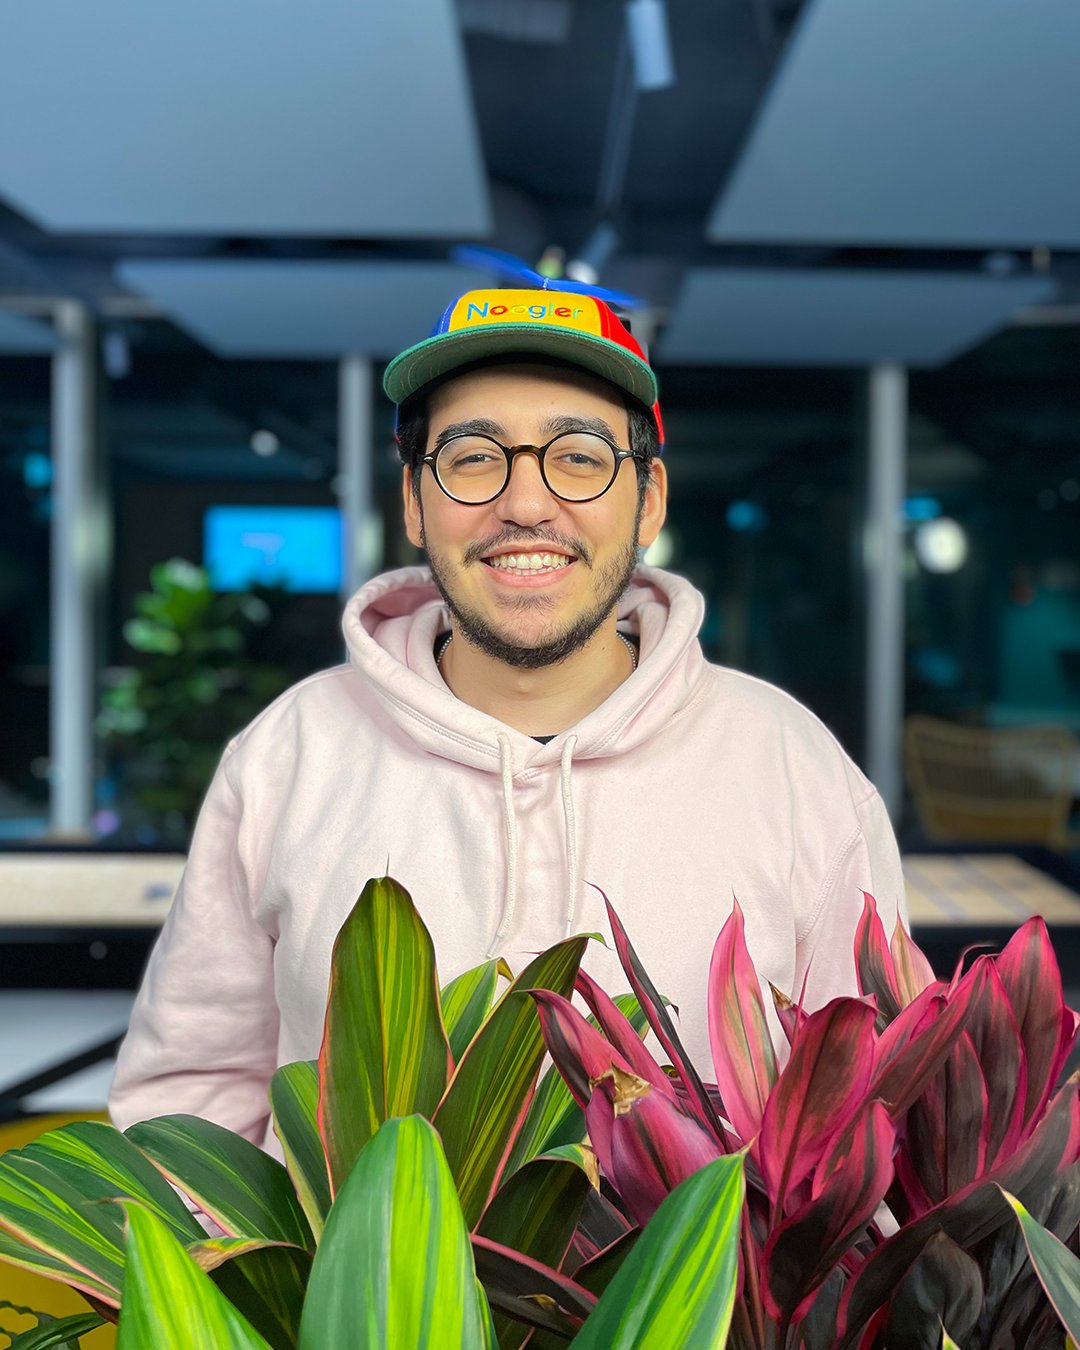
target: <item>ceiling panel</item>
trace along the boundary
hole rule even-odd
[[[1080,132],[1077,56],[1080,51],[1080,5],[1066,0],[810,0],[739,161],[711,213],[706,232],[710,242],[733,241],[975,247],[1005,245],[1080,248],[1080,177],[1073,169]]]
[[[0,354],[25,356],[51,353],[57,344],[53,329],[47,324],[0,309]]]
[[[0,195],[48,229],[79,232],[376,237],[479,236],[491,227],[484,173],[452,0],[322,0],[311,6],[284,0],[185,0],[181,5],[130,0],[4,0],[2,24],[4,78],[0,85]]]
[[[656,353],[659,363],[788,366],[864,366],[889,360],[916,367],[935,367],[951,359],[1003,326],[1019,309],[1051,299],[1056,285],[1043,279],[997,279],[987,276],[922,272],[693,269],[688,272]]]
[[[443,263],[220,261],[132,261],[119,264],[116,277],[125,285],[152,299],[174,322],[219,355],[229,357],[334,359],[349,352],[385,360],[428,334],[446,305],[465,290],[494,283],[485,272]]]

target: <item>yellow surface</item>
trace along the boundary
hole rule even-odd
[[[104,855],[44,853],[40,855],[0,856],[0,925],[78,925],[159,927],[166,916],[185,862],[183,855],[163,854]]]
[[[1069,926],[1080,924],[1080,895],[1012,854],[907,854],[903,859],[906,894],[912,925],[989,927],[1014,929],[1034,915],[1042,915],[1050,925]]]
[[[5,1302],[58,1316],[64,1316],[88,1311],[88,1306],[81,1296],[57,1282],[27,1273],[0,1261],[0,1303]],[[49,1129],[80,1119],[105,1119],[104,1115],[59,1116],[37,1117],[0,1126],[0,1153],[9,1148],[21,1147]],[[20,1318],[9,1309],[0,1309],[0,1350],[9,1344],[8,1332],[29,1330],[36,1324],[32,1318]],[[115,1327],[106,1326],[84,1336],[79,1343],[83,1350],[111,1350],[115,1345]]]

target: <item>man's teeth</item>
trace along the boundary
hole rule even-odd
[[[529,553],[498,555],[489,559],[489,565],[500,570],[523,572],[531,572],[546,569],[562,569],[573,560],[563,554],[544,553]]]

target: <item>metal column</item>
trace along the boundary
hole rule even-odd
[[[868,490],[865,549],[867,612],[866,683],[867,774],[877,787],[893,822],[897,826],[902,802],[902,777],[900,742],[904,703],[904,585],[902,570],[902,517],[906,483],[907,435],[907,373],[901,365],[885,364],[872,368],[868,376]]]
[[[344,561],[342,581],[343,599],[348,598],[372,573],[375,561],[376,543],[372,507],[372,365],[369,359],[356,355],[342,357],[339,366],[339,393],[338,410],[339,432],[338,496],[343,518],[344,544]]]
[[[53,473],[53,513],[51,526],[50,789],[52,835],[88,838],[93,807],[93,733],[95,681],[95,645],[94,603],[102,542],[99,498],[96,489],[94,392],[95,384],[94,322],[88,308],[79,301],[63,300],[56,304],[54,319],[60,344],[53,358],[51,425]]]

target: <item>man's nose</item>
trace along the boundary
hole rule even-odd
[[[555,517],[560,509],[559,499],[551,492],[545,483],[540,468],[539,456],[529,453],[515,455],[511,470],[510,479],[505,490],[494,504],[497,516],[501,519],[522,524],[532,524]]]

